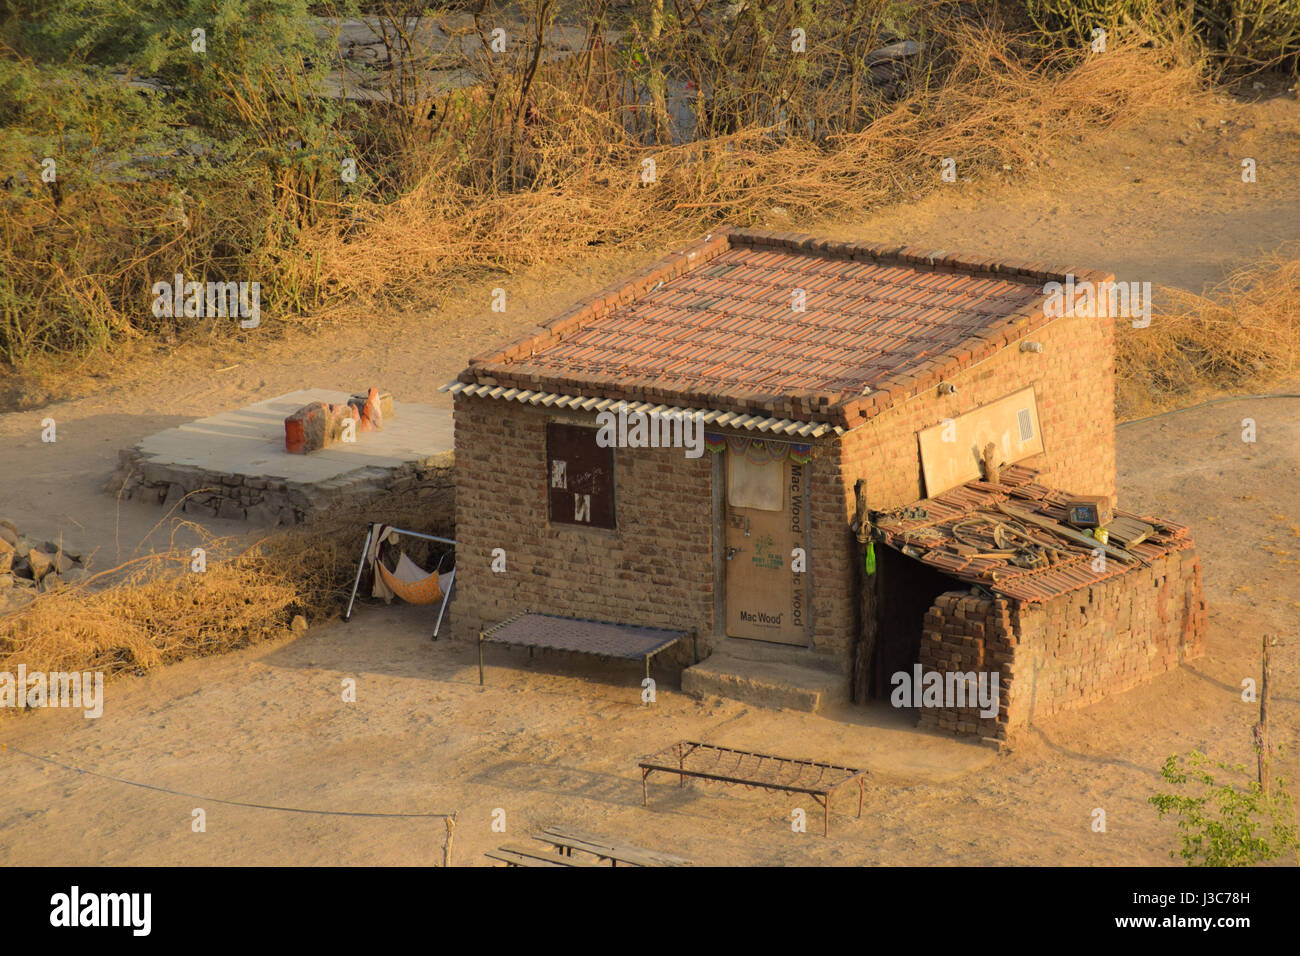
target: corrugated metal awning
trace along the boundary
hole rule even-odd
[[[828,435],[841,436],[847,432],[843,427],[823,422],[807,422],[717,410],[688,408],[645,402],[571,395],[501,386],[478,385],[454,381],[438,389],[456,395],[511,400],[534,406],[598,413],[623,406],[630,412],[661,415],[699,416],[706,426],[756,431],[772,437],[818,438]]]

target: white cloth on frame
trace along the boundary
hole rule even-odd
[[[381,598],[387,603],[391,603],[395,595],[374,567],[378,561],[380,548],[384,540],[394,544],[398,542],[399,536],[395,529],[391,526],[380,524],[375,526],[375,532],[372,536],[370,545],[366,554],[366,561],[372,572],[372,588],[371,593],[373,597]]]

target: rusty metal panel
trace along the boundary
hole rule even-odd
[[[600,448],[595,441],[599,429],[550,421],[547,425],[547,476],[549,515],[552,522],[608,529],[615,529],[614,448]]]

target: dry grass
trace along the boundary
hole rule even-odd
[[[1121,322],[1117,328],[1116,359],[1116,409],[1121,420],[1181,406],[1207,393],[1256,391],[1294,376],[1300,354],[1300,262],[1295,245],[1279,251],[1258,264],[1240,269],[1204,296],[1177,289],[1162,289],[1169,304],[1153,315],[1150,327],[1136,330]]]
[[[1004,35],[966,26],[947,39],[950,61],[941,77],[891,107],[860,132],[838,135],[821,145],[754,127],[723,137],[676,146],[644,147],[603,142],[603,127],[576,119],[535,146],[527,158],[549,187],[523,192],[451,189],[440,171],[429,171],[397,202],[363,205],[357,213],[365,226],[346,236],[324,224],[302,238],[302,248],[339,291],[363,300],[381,294],[418,298],[447,279],[471,270],[509,269],[572,257],[595,243],[632,240],[654,245],[697,234],[720,222],[749,225],[765,221],[776,210],[796,223],[848,214],[938,188],[941,160],[954,157],[961,175],[1005,165],[1022,170],[1086,130],[1138,119],[1196,96],[1197,68],[1171,64],[1138,44],[1122,46],[1068,68],[1058,53],[1030,62],[1012,53]],[[644,160],[654,160],[657,179],[648,187],[640,181]]]
[[[117,579],[115,585],[97,591],[91,586],[71,588],[38,596],[28,607],[0,619],[0,670],[13,671],[19,663],[37,671],[103,671],[108,678],[123,673],[141,673],[172,661],[239,648],[283,632],[293,611],[303,606],[294,577],[270,561],[266,548],[258,545],[231,559],[211,562],[204,573],[189,572],[189,554],[173,552],[154,556],[105,573]]]
[[[0,233],[0,361],[31,369],[41,360],[113,349],[134,338],[243,337],[237,323],[219,319],[156,319],[149,312],[151,283],[174,274],[259,280],[265,317],[259,339],[289,325],[314,328],[367,314],[386,303],[425,307],[454,280],[572,258],[603,242],[659,245],[702,233],[719,223],[807,222],[845,215],[940,188],[940,161],[951,156],[962,176],[1004,166],[1021,171],[1090,130],[1141,119],[1196,97],[1200,68],[1160,50],[1116,41],[1104,56],[1038,52],[995,28],[939,20],[924,62],[916,65],[900,99],[872,98],[851,130],[819,137],[758,125],[679,145],[647,145],[618,119],[633,103],[617,99],[605,106],[573,77],[582,60],[540,73],[527,92],[537,119],[524,129],[498,116],[509,104],[486,102],[482,86],[447,95],[436,128],[375,114],[367,121],[402,138],[383,167],[390,188],[346,196],[255,167],[236,177],[230,169],[186,199],[165,181],[88,183],[65,192],[61,207],[45,200],[14,205]],[[517,136],[504,172],[496,122]],[[646,159],[655,163],[656,182],[641,182]]]
[[[449,529],[430,526],[418,500],[382,497],[361,503],[344,502],[297,528],[249,543],[248,539],[202,537],[209,558],[203,574],[190,571],[191,552],[174,548],[96,574],[80,586],[40,595],[24,609],[0,618],[0,671],[14,672],[20,662],[31,671],[102,671],[108,679],[126,673],[138,674],[184,658],[227,652],[284,635],[295,614],[316,620],[339,612],[348,595],[367,521],[377,516],[401,527],[446,535]],[[417,541],[407,550],[417,562],[428,559]],[[201,527],[186,524],[203,535]]]

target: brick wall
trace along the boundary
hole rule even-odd
[[[955,395],[940,396],[934,387],[906,402],[890,407],[864,425],[849,432],[820,465],[814,487],[814,531],[819,570],[814,578],[814,608],[817,647],[825,652],[844,655],[844,667],[850,667],[848,656],[855,601],[853,564],[856,554],[848,528],[855,506],[853,487],[857,478],[865,478],[868,506],[879,511],[912,503],[925,495],[916,432],[978,408],[1028,385],[1034,385],[1045,452],[1023,463],[1040,470],[1041,483],[1079,494],[1115,494],[1113,319],[1066,317],[1035,331],[1029,339],[1043,343],[1043,353],[1021,352],[1016,342],[990,358],[947,379],[958,387]]]
[[[841,473],[840,442],[827,445],[822,454],[812,462],[810,485],[810,514],[812,533],[812,550],[809,566],[812,573],[813,653],[822,659],[821,666],[848,674],[852,671],[852,655],[860,597],[858,593],[853,564],[856,560],[857,545],[849,530],[849,522],[852,516],[852,479],[848,484],[850,500],[847,512],[844,495],[845,476]]]
[[[866,478],[869,507],[881,510],[906,505],[924,496],[917,432],[959,416],[1030,385],[1034,386],[1045,452],[1023,463],[1040,471],[1040,483],[1076,494],[1114,494],[1116,485],[1114,439],[1114,327],[1112,319],[1063,317],[1032,333],[1029,339],[1043,343],[1043,353],[1021,352],[1016,342],[989,359],[947,379],[957,386],[957,394],[942,396],[932,387],[904,403],[890,407],[863,426],[850,432],[844,441],[842,468],[845,473],[845,501],[851,515],[853,480]]]
[[[1199,559],[1192,548],[1153,561],[1150,567],[1139,568],[1042,604],[1026,604],[956,592],[941,594],[925,618],[920,661],[924,673],[998,671],[1001,700],[997,719],[980,717],[977,708],[922,708],[919,726],[1000,739],[1052,713],[1078,708],[1123,692],[1204,653],[1206,618]]]
[[[1014,728],[1059,711],[1079,707],[1122,692],[1204,653],[1206,618],[1199,557],[1190,547],[1123,574],[1041,605],[1019,605],[1011,617],[1016,641],[1015,684],[1009,699],[1009,725]]]
[[[523,610],[675,628],[697,628],[702,639],[711,632],[713,601],[711,465],[709,452],[696,459],[687,458],[682,449],[614,449],[616,530],[600,530],[548,522],[545,423],[552,420],[594,425],[593,416],[565,416],[502,401],[457,397],[455,404],[456,537],[460,543],[453,634],[459,640],[475,640],[479,630]],[[490,566],[494,548],[506,550],[506,573],[494,573]]]

